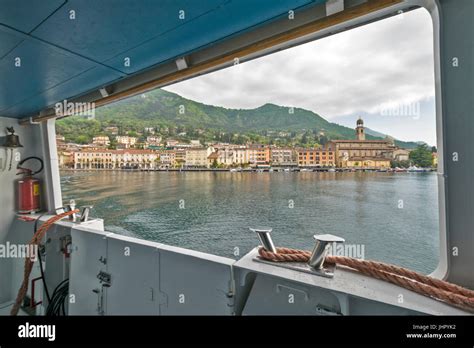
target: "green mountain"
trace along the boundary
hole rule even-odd
[[[146,127],[178,127],[185,130],[199,129],[242,134],[252,133],[279,132],[283,131],[295,134],[307,133],[316,134],[322,131],[328,139],[354,139],[354,129],[329,122],[316,113],[300,108],[292,108],[269,104],[253,109],[229,109],[205,104],[184,98],[176,94],[161,89],[157,89],[148,93],[123,100],[97,109],[96,114],[96,119],[89,122],[82,121],[75,124],[73,118],[66,118],[57,122],[58,132],[68,139],[80,135],[84,139],[98,134],[105,126],[119,126],[122,132],[132,131],[140,133]],[[416,143],[396,141],[397,145],[407,148],[416,148]],[[381,138],[368,134],[367,139],[379,139]]]

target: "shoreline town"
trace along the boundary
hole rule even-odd
[[[363,119],[357,119],[354,140],[330,140],[323,146],[310,148],[296,147],[278,147],[273,145],[255,144],[240,145],[225,143],[208,143],[204,145],[198,140],[192,140],[188,143],[181,143],[177,140],[171,139],[163,140],[161,136],[149,135],[144,143],[139,144],[136,137],[121,135],[116,136],[117,149],[108,149],[111,142],[109,136],[95,136],[91,144],[81,145],[64,142],[64,137],[57,135],[59,165],[62,170],[130,170],[157,171],[326,171],[391,171],[402,172],[429,171],[437,165],[437,154],[433,152],[431,168],[417,168],[410,160],[410,150],[404,149],[395,145],[393,139],[387,138],[379,140],[366,140]],[[394,163],[406,163],[403,167],[393,166]]]

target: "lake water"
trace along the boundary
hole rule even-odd
[[[258,226],[268,226],[273,228],[273,238],[276,245],[295,248],[312,249],[314,234],[331,233],[345,238],[347,244],[364,245],[365,259],[374,259],[396,264],[426,273],[433,271],[438,263],[439,235],[437,188],[437,177],[435,173],[320,173],[312,172],[290,173],[170,172],[149,172],[98,171],[94,172],[62,172],[63,201],[75,198],[78,204],[94,204],[92,216],[104,218],[106,230],[117,233],[238,259],[258,244],[257,237],[247,228]]]

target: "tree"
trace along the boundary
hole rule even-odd
[[[393,160],[391,162],[391,168],[397,168],[395,167],[402,168],[408,168],[410,165],[410,161],[406,160],[399,161]]]
[[[115,138],[111,138],[109,147],[107,148],[110,149],[116,149],[117,147],[117,142]]]
[[[308,143],[308,136],[306,132],[305,132],[302,137],[301,139],[301,143],[304,144]]]
[[[236,140],[236,144],[242,145],[243,143],[244,145],[247,140],[245,137],[240,134],[239,134]]]
[[[426,143],[421,145],[417,146],[417,148],[411,151],[409,155],[410,160],[417,166],[426,168],[427,167],[431,167],[432,165],[432,154],[431,150]]]
[[[323,135],[320,135],[319,138],[319,143],[324,146],[325,145],[326,145],[329,140],[328,140],[327,136]]]
[[[75,141],[80,144],[86,144],[90,142],[90,138],[86,135],[80,135],[76,137]]]

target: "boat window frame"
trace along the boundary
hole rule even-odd
[[[329,26],[314,33],[286,41],[278,43],[273,46],[243,57],[236,56],[240,62],[244,62],[266,56],[276,52],[326,37],[377,21],[385,19],[416,8],[423,8],[431,15],[433,30],[433,48],[435,96],[435,104],[438,162],[438,210],[439,232],[439,256],[437,268],[429,276],[441,279],[446,279],[450,270],[448,259],[447,211],[446,202],[446,167],[444,161],[445,140],[443,134],[442,98],[440,36],[441,29],[439,7],[436,0],[400,0],[400,2],[373,12]],[[59,173],[59,162],[56,148],[55,127],[56,118],[52,118],[52,122],[43,122],[46,128],[43,134],[48,139],[49,159],[45,165],[51,174]],[[52,197],[48,205],[49,211],[62,206],[61,188],[59,175],[53,175],[49,187],[48,197]],[[232,66],[232,62],[225,64],[220,64],[203,70],[185,78],[179,76],[175,79],[168,78],[168,82],[150,89],[162,88],[189,79]]]

